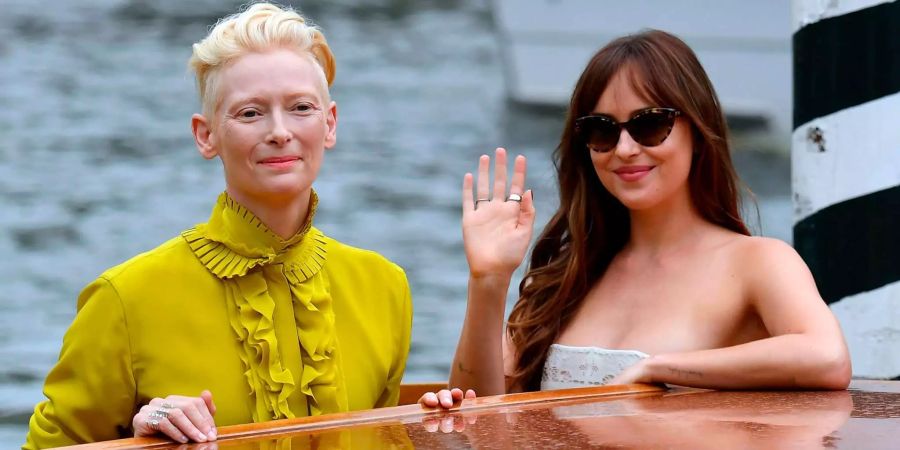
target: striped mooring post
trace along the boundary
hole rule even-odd
[[[900,379],[900,0],[792,0],[794,81],[794,98],[792,148],[792,182],[794,210],[794,246],[810,267],[820,292],[840,322],[850,349],[855,377]]]

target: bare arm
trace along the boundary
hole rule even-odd
[[[781,388],[826,389],[845,389],[849,382],[849,362],[838,355],[828,354],[816,348],[815,337],[800,333],[772,337],[736,346],[718,349],[658,355],[646,360],[646,382],[658,382],[702,388],[723,389]]]
[[[782,242],[770,239],[755,238],[741,249],[741,270],[745,275],[746,294],[772,337],[725,348],[656,355],[629,369],[614,381],[618,383],[639,382],[658,382],[704,388],[729,389],[778,388],[843,389],[849,384],[851,373],[849,354],[837,321],[818,293],[809,269],[794,250]]]
[[[493,395],[505,393],[502,343],[503,337],[503,324],[506,294],[510,283],[510,277],[498,276],[470,277],[468,289],[469,301],[463,326],[450,374],[450,386],[472,389],[481,395]]]
[[[505,393],[504,365],[504,330],[503,325],[506,297],[513,273],[523,260],[530,241],[534,219],[534,210],[531,192],[524,192],[526,165],[525,158],[520,156],[515,161],[509,193],[522,195],[521,202],[505,201],[507,168],[505,150],[497,149],[492,201],[474,201],[489,198],[491,193],[488,175],[489,158],[483,155],[479,162],[477,194],[473,196],[473,178],[471,174],[466,175],[463,186],[463,232],[467,259],[470,270],[467,311],[455,357],[451,369],[450,386],[474,390],[480,395],[491,395]]]

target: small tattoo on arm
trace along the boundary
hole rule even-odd
[[[474,371],[470,370],[465,368],[461,362],[457,362],[457,369],[461,372],[471,375],[475,374],[474,373]]]
[[[692,370],[685,370],[673,368],[668,368],[669,372],[671,375],[685,379],[692,379],[703,378],[704,376],[703,372]]]

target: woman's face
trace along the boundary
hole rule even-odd
[[[630,210],[642,210],[649,209],[680,196],[690,200],[687,179],[691,168],[693,145],[689,122],[682,116],[678,116],[669,136],[660,144],[655,146],[644,146],[636,142],[625,129],[621,130],[617,145],[607,152],[599,152],[585,148],[589,152],[595,170],[603,186]],[[631,70],[623,69],[613,76],[600,98],[592,113],[610,116],[621,124],[630,120],[634,114],[651,107],[667,108],[672,106],[650,104],[638,95],[631,86],[630,77],[636,76]]]
[[[334,146],[336,137],[336,106],[328,97],[326,80],[321,69],[310,56],[283,49],[260,53],[251,53],[241,56],[224,67],[219,75],[218,91],[221,99],[210,125],[209,146],[210,152],[203,153],[208,159],[218,155],[223,162],[227,189],[230,195],[240,202],[289,200],[308,193],[320,169],[325,149]]]

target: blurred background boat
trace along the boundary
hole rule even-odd
[[[790,11],[791,3],[787,0],[702,0],[675,2],[664,0],[645,0],[625,2],[614,0],[493,0],[493,12],[503,64],[503,73],[507,95],[512,102],[535,105],[567,105],[576,81],[592,55],[605,43],[616,37],[648,28],[661,29],[678,35],[694,49],[711,79],[731,121],[768,127],[776,137],[786,144],[791,130],[792,78]]]

